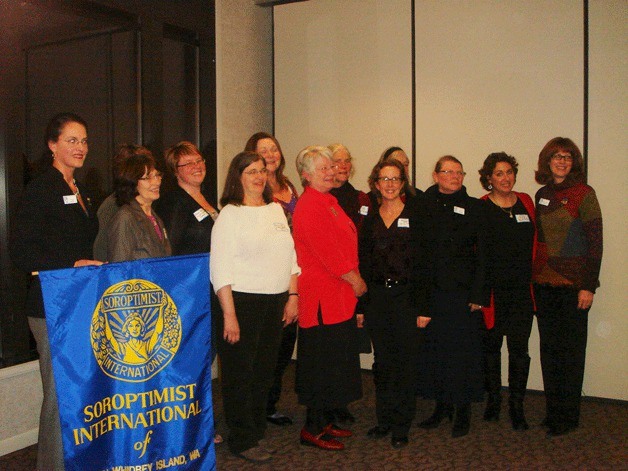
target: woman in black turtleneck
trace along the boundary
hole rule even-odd
[[[367,194],[353,187],[349,180],[353,173],[352,156],[347,147],[341,144],[334,144],[327,146],[332,153],[333,164],[336,166],[334,181],[334,187],[329,192],[336,197],[340,206],[355,224],[356,228],[360,231],[363,218],[369,214],[371,202]]]
[[[429,274],[430,283],[429,308],[420,326],[424,326],[425,340],[421,357],[419,393],[425,397],[436,400],[436,407],[432,416],[418,425],[425,429],[436,428],[445,417],[451,418],[455,406],[456,416],[452,432],[454,438],[468,434],[470,426],[470,403],[483,401],[483,378],[481,362],[482,346],[481,341],[482,317],[481,308],[489,302],[489,295],[485,288],[486,242],[484,231],[484,207],[480,201],[469,196],[462,184],[465,173],[459,160],[452,156],[445,156],[438,159],[433,176],[436,183],[425,192],[425,232],[421,238],[428,255],[423,261]]]

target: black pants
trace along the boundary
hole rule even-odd
[[[494,288],[493,293],[495,312],[495,325],[493,329],[484,332],[484,358],[487,393],[498,394],[501,387],[501,349],[504,335],[506,336],[509,359],[509,381],[511,394],[515,391],[520,397],[524,394],[527,383],[529,363],[528,343],[533,321],[533,310],[529,284],[520,287],[506,288]]]
[[[409,303],[408,286],[403,286],[387,288],[381,285],[369,284],[369,292],[370,302],[365,314],[365,323],[374,346],[374,357],[373,374],[376,391],[376,413],[379,426],[391,426],[393,435],[398,436],[406,436],[416,413],[416,386],[418,370],[420,335],[417,325],[417,312],[412,310]]]
[[[333,409],[346,407],[349,403],[361,398],[362,394],[360,365],[357,341],[357,330],[355,317],[337,324],[319,325],[307,328],[299,328],[298,356],[295,388],[299,399],[299,403],[307,407],[306,431],[316,435],[322,432],[324,426],[333,421]],[[319,309],[319,322],[323,321]]]
[[[578,291],[572,288],[554,287],[535,285],[535,291],[540,341],[541,362],[545,393],[547,418],[550,424],[564,424],[570,426],[577,426],[579,422],[581,393],[584,375],[588,322],[588,309],[584,310],[578,309]]]
[[[276,295],[253,294],[233,292],[236,314],[240,329],[240,341],[232,345],[224,340],[222,334],[224,326],[221,312],[217,317],[218,350],[222,364],[222,395],[226,422],[229,429],[227,442],[231,452],[239,453],[257,445],[258,441],[263,438],[266,428],[266,404],[268,393],[272,383],[281,336],[283,309],[287,300],[287,292]]]
[[[266,410],[267,415],[272,415],[277,412],[276,405],[280,398],[282,387],[282,381],[285,370],[290,363],[294,350],[297,334],[297,323],[287,325],[283,329],[277,362],[274,373],[274,379],[268,396]]]

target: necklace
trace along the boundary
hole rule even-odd
[[[503,212],[509,215],[509,218],[513,218],[513,214],[512,209],[514,208],[510,207],[506,208],[499,206],[498,206]]]
[[[491,194],[490,197],[491,200],[500,210],[509,215],[509,218],[513,218],[513,209],[514,205],[516,202],[516,196],[514,202],[511,206],[507,207],[501,205],[497,200],[494,194]]]

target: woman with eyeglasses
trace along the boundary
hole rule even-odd
[[[170,173],[176,180],[176,185],[157,200],[156,209],[162,218],[172,247],[172,255],[180,255],[206,253],[211,251],[211,235],[214,223],[218,216],[216,205],[211,203],[212,197],[205,184],[206,170],[205,160],[196,146],[188,141],[182,141],[167,149],[165,153],[165,163]],[[216,356],[216,333],[215,316],[212,316],[212,364]],[[218,305],[218,301],[212,288],[210,287],[212,310]],[[223,439],[220,434],[214,434],[214,443],[222,443]]]
[[[121,165],[119,174],[115,182],[115,197],[119,208],[111,221],[108,229],[107,250],[108,261],[113,262],[135,260],[144,258],[163,257],[171,255],[171,246],[163,223],[152,207],[153,203],[159,198],[162,175],[156,168],[155,160],[152,155],[143,152],[133,154]]]
[[[211,246],[211,234],[214,223],[218,216],[218,212],[211,202],[212,198],[205,185],[206,169],[205,160],[198,149],[192,142],[182,141],[168,148],[165,153],[165,160],[167,168],[176,179],[176,186],[162,196],[156,203],[156,208],[163,220],[169,237],[173,255],[193,254],[210,252]]]
[[[358,270],[357,231],[353,223],[329,192],[333,188],[335,171],[330,149],[320,146],[310,146],[301,150],[295,161],[305,190],[297,204],[294,215],[294,238],[299,264],[303,271],[299,279],[299,333],[296,388],[300,404],[307,407],[306,422],[300,433],[301,444],[332,451],[343,450],[345,445],[336,438],[352,436],[352,432],[336,426],[334,410],[346,408],[348,404],[360,398],[362,394],[355,310],[357,298],[366,292],[366,285]]]
[[[265,438],[266,424],[266,402],[272,382],[281,340],[282,326],[296,322],[298,311],[297,277],[300,271],[288,222],[280,205],[273,202],[268,180],[265,159],[255,152],[242,152],[234,157],[230,164],[221,201],[222,209],[212,231],[212,255],[210,259],[210,277],[220,303],[220,311],[217,315],[218,349],[222,364],[222,395],[226,421],[229,429],[227,444],[232,454],[257,464],[269,461],[276,450]]]
[[[98,208],[97,213],[99,226],[99,230],[94,243],[94,257],[99,260],[107,260],[107,248],[109,224],[119,208],[116,201],[115,193],[110,193],[104,200]],[[152,155],[150,151],[145,147],[132,144],[123,144],[118,149],[112,160],[112,166],[114,181],[118,178],[122,165],[130,156],[137,154],[143,154]]]
[[[424,343],[421,354],[421,371],[419,377],[419,393],[437,402],[431,417],[418,425],[424,429],[436,428],[446,416],[451,420],[455,409],[455,417],[452,433],[454,438],[466,435],[470,428],[471,402],[482,402],[484,394],[481,331],[483,323],[481,308],[489,304],[489,294],[485,288],[486,265],[487,261],[484,205],[478,200],[469,196],[463,184],[465,174],[461,161],[450,155],[445,155],[437,161],[433,175],[435,184],[425,192],[425,213],[420,216],[424,218],[426,230],[422,237],[426,257],[420,258],[429,271],[429,311],[419,318],[420,327],[424,328]]]
[[[561,436],[575,430],[579,424],[581,395],[585,364],[588,316],[599,281],[599,276],[603,247],[603,234],[602,215],[595,191],[585,183],[584,163],[581,151],[570,138],[556,137],[549,141],[540,152],[536,174],[536,181],[544,186],[538,190],[535,197],[538,234],[538,247],[533,269],[533,276],[540,341],[541,362],[546,402],[546,417],[542,424],[548,428],[547,437]]]
[[[257,132],[250,137],[245,146],[245,151],[256,152],[264,158],[267,170],[268,184],[272,192],[273,201],[279,204],[283,209],[289,224],[292,228],[292,216],[299,196],[295,187],[288,178],[284,175],[285,159],[278,140],[273,136],[264,132]],[[266,410],[267,414],[267,421],[275,425],[281,426],[292,425],[292,418],[278,411],[276,406],[281,396],[283,375],[292,358],[297,336],[297,323],[285,323],[282,333],[282,340],[275,370],[273,383],[269,392]]]
[[[75,179],[75,171],[83,167],[88,152],[87,135],[87,123],[74,113],[61,113],[51,119],[46,129],[44,139],[46,147],[45,156],[49,163],[43,172],[28,183],[16,215],[9,245],[11,259],[18,268],[29,274],[43,270],[99,265],[103,262],[93,260],[92,248],[98,229],[98,224],[90,198],[84,186]],[[51,363],[49,341],[39,277],[33,276],[28,289],[26,310],[29,326],[36,341],[43,389],[43,400],[40,414],[37,459],[37,469],[44,470],[64,470],[63,448],[56,392]]]
[[[487,283],[491,290],[491,304],[483,309],[486,330],[483,335],[485,384],[488,395],[484,417],[484,421],[498,421],[500,416],[502,379],[501,370],[501,349],[504,336],[507,340],[508,354],[509,414],[513,430],[528,430],[528,425],[524,416],[523,402],[526,391],[530,362],[528,343],[533,321],[533,302],[530,285],[532,268],[533,250],[535,246],[535,215],[534,204],[529,195],[513,191],[518,170],[518,164],[515,158],[503,152],[489,154],[479,172],[481,185],[490,193],[482,197],[486,207],[489,265],[487,272]]]
[[[360,298],[357,312],[364,312],[364,321],[373,343],[374,351],[373,377],[376,393],[376,411],[377,425],[368,431],[368,437],[376,439],[391,434],[392,448],[401,448],[408,445],[408,432],[416,413],[416,389],[419,342],[419,309],[417,302],[426,296],[417,296],[416,290],[422,289],[426,285],[417,279],[416,270],[417,236],[421,222],[417,218],[416,204],[420,201],[416,198],[408,198],[405,203],[400,196],[414,192],[405,177],[403,165],[394,159],[375,164],[368,180],[369,186],[378,199],[378,210],[365,217],[359,237],[359,249],[360,271],[369,288],[368,293]]]

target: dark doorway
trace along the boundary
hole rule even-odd
[[[34,350],[23,311],[27,274],[17,272],[9,259],[7,243],[11,228],[11,218],[19,204],[22,189],[36,167],[44,147],[42,140],[44,127],[51,116],[60,111],[76,112],[88,121],[90,149],[86,164],[76,176],[89,186],[93,195],[103,199],[112,189],[110,160],[116,148],[122,143],[138,143],[148,146],[156,156],[161,156],[165,147],[184,139],[194,142],[204,151],[208,164],[208,179],[215,184],[215,63],[214,0],[148,0],[133,2],[114,0],[87,1],[81,0],[31,0],[0,3],[0,69],[3,73],[0,89],[0,199],[3,203],[0,209],[0,368],[34,359]]]

